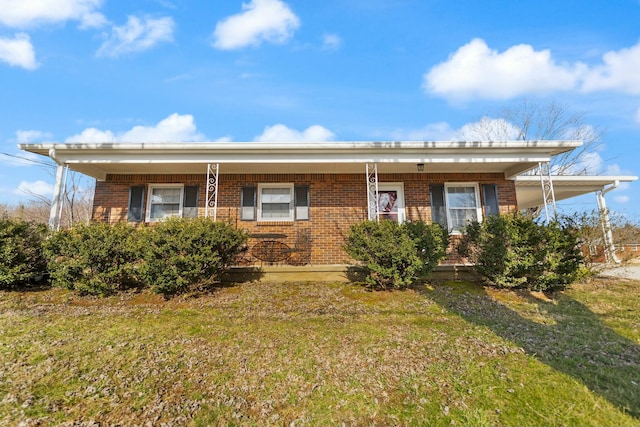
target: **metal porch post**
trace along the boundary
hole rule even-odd
[[[210,162],[207,166],[207,175],[206,198],[205,217],[209,217],[209,208],[213,208],[213,218],[215,222],[217,219],[217,207],[218,193],[219,163],[211,164]]]
[[[367,163],[366,166],[367,190],[368,212],[368,219],[379,221],[378,196],[379,189],[378,186],[378,182],[377,163]]]
[[[545,220],[548,225],[551,219],[549,210],[552,209],[553,219],[557,217],[556,203],[549,162],[539,162],[539,169],[545,214]]]

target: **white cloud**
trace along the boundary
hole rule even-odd
[[[342,39],[338,35],[334,34],[324,34],[322,38],[323,40],[323,49],[326,50],[337,50],[341,47],[342,43]]]
[[[67,138],[64,142],[71,142],[94,143],[116,142],[116,139],[114,135],[111,131],[103,131],[96,128],[87,128],[80,133]]]
[[[629,202],[630,202],[631,198],[627,195],[617,195],[613,197],[613,199],[614,201],[621,204],[625,204]]]
[[[488,47],[484,40],[476,39],[461,47],[444,62],[435,66],[423,76],[423,88],[431,93],[455,100],[464,100],[474,98],[496,99],[501,100],[529,93],[536,93],[572,89],[576,86],[577,78],[583,66],[579,64],[573,67],[561,66],[555,63],[549,50],[535,51],[531,45],[522,44],[513,46],[501,53]]]
[[[640,106],[636,112],[635,117],[635,122],[639,124],[640,124]]]
[[[36,62],[34,49],[27,34],[23,33],[17,33],[13,39],[0,37],[0,60],[5,62],[12,66],[18,66],[30,70],[36,69],[40,65]]]
[[[275,43],[283,43],[292,37],[293,33],[300,25],[300,20],[291,10],[286,3],[279,0],[251,0],[250,3],[242,5],[243,12],[229,17],[222,21],[218,22],[213,34],[214,41],[213,46],[218,49],[229,50],[258,45],[265,41]]]
[[[456,132],[447,122],[438,122],[436,123],[429,124],[419,129],[406,130],[402,129],[395,130],[391,134],[391,140],[425,141],[450,140],[455,138]]]
[[[0,0],[0,24],[10,27],[19,28],[33,27],[39,24],[48,23],[64,22],[70,20],[79,20],[82,28],[93,27],[97,27],[106,23],[106,18],[95,10],[100,8],[104,0]]]
[[[25,144],[38,142],[52,139],[52,134],[48,132],[45,132],[37,130],[17,130],[16,133],[16,142],[19,144]]]
[[[136,126],[129,130],[115,135],[110,129],[105,131],[94,128],[88,128],[84,130],[79,134],[67,138],[66,142],[102,143],[103,142],[192,142],[205,140],[204,135],[198,132],[192,115],[182,115],[175,113],[155,124],[155,126]]]
[[[44,198],[50,198],[53,193],[53,186],[47,182],[40,180],[38,180],[33,182],[21,181],[13,193],[17,195],[26,195],[24,194],[40,196]]]
[[[507,141],[517,139],[520,133],[520,129],[513,124],[501,118],[491,118],[485,116],[476,122],[463,125],[456,134],[456,139],[468,141]]]
[[[395,140],[431,141],[446,140],[481,141],[501,141],[518,139],[519,129],[514,125],[506,120],[487,117],[484,117],[476,122],[468,123],[457,129],[452,128],[450,124],[446,122],[439,122],[428,124],[420,129],[406,130],[397,130],[391,133],[391,138]]]
[[[125,54],[143,51],[149,49],[162,42],[169,42],[173,41],[173,34],[175,23],[171,17],[155,18],[146,16],[141,18],[134,16],[129,16],[126,24],[120,27],[114,26],[111,34],[98,50],[96,55],[100,57],[116,57]]]
[[[604,54],[602,58],[603,64],[595,67],[586,73],[582,86],[582,91],[589,92],[603,90],[613,90],[636,95],[640,94],[640,57],[640,41],[637,44],[629,48],[625,48],[618,51],[611,51]]]
[[[277,124],[272,126],[267,126],[262,134],[255,137],[253,141],[268,142],[309,142],[330,141],[334,139],[335,135],[331,131],[324,127],[319,125],[314,125],[309,127],[303,131],[299,131],[289,128],[282,124]]]
[[[640,67],[640,42],[631,47],[603,53],[601,63],[589,66],[580,62],[570,64],[557,62],[552,56],[549,50],[536,51],[531,45],[523,44],[513,46],[502,52],[489,48],[484,40],[476,39],[461,47],[445,61],[432,67],[423,77],[423,89],[427,92],[454,101],[462,101],[472,99],[491,99],[502,100],[530,94],[576,90],[587,93],[598,91],[612,90],[633,95],[640,95],[640,75],[637,71]]]

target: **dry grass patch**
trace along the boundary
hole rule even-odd
[[[51,425],[74,421],[95,421],[107,425],[142,425],[146,423],[180,425],[392,425],[638,425],[638,397],[624,398],[586,379],[577,365],[594,350],[595,341],[580,341],[584,337],[605,331],[612,346],[600,349],[609,361],[608,369],[639,369],[637,318],[619,315],[626,310],[628,288],[613,289],[596,284],[584,285],[552,297],[550,303],[521,293],[488,291],[473,283],[429,284],[401,292],[369,292],[355,285],[299,283],[295,284],[248,284],[218,289],[211,294],[166,300],[143,292],[101,299],[80,298],[61,290],[0,294],[0,424]],[[592,292],[611,292],[611,307],[599,306],[598,316],[588,309]],[[620,387],[635,377],[604,376],[607,387]],[[600,355],[586,374],[600,373],[602,359]]]

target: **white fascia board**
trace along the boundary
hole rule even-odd
[[[612,184],[617,181],[620,182],[632,182],[638,180],[638,176],[617,176],[595,175],[552,175],[551,179],[554,185],[577,186],[604,186]],[[514,178],[517,186],[525,187],[530,186],[536,186],[540,185],[540,175],[521,175]]]

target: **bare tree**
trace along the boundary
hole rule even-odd
[[[602,130],[586,123],[586,114],[572,112],[567,105],[555,101],[543,102],[524,99],[513,105],[506,107],[497,114],[498,119],[492,119],[486,116],[475,123],[463,127],[461,138],[466,139],[487,140],[491,141],[502,140],[578,140],[583,141],[583,145],[575,150],[555,156],[550,163],[552,173],[560,175],[566,174],[581,175],[595,172],[590,168],[589,159],[594,157],[589,154],[597,152],[601,142]],[[536,174],[537,170],[530,172]]]
[[[61,226],[67,228],[79,223],[88,223],[91,219],[95,181],[88,177],[77,172],[69,171],[64,184],[62,196],[62,205]],[[51,203],[50,197],[35,192],[28,188],[21,188],[20,190],[31,198],[29,203],[19,205],[14,211],[14,215],[21,217],[31,216],[33,220],[39,221],[48,222]],[[57,165],[50,163],[38,163],[38,165],[44,168],[54,181],[55,179]],[[46,210],[46,217],[42,214]]]

